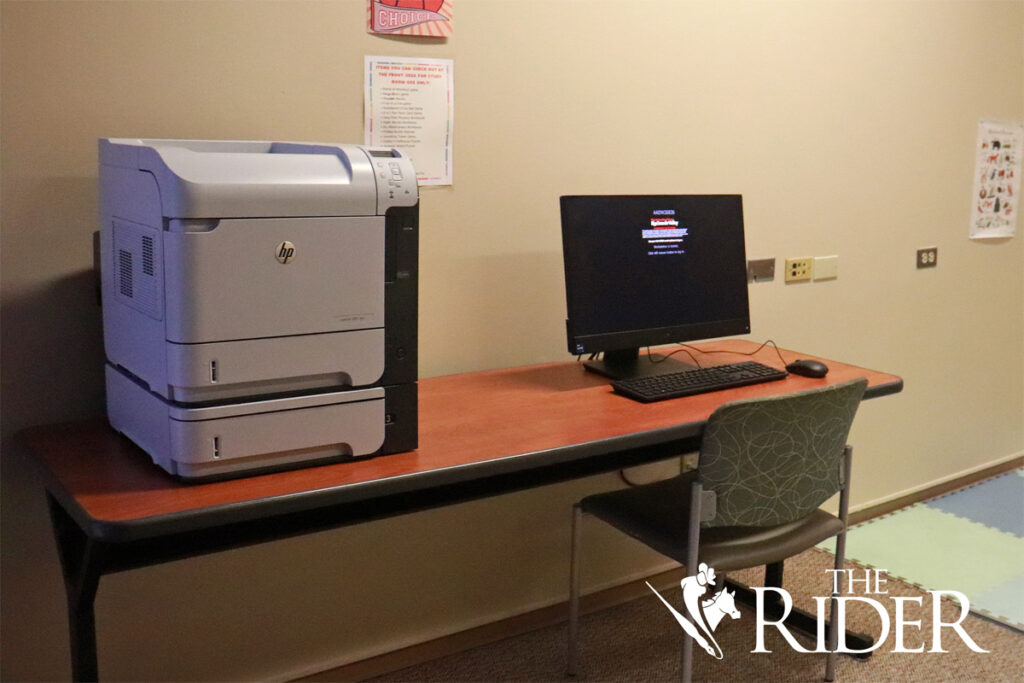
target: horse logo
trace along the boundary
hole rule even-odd
[[[721,649],[712,633],[727,614],[734,620],[740,618],[740,612],[735,606],[735,593],[722,589],[706,600],[700,599],[715,582],[715,571],[704,563],[700,563],[697,575],[683,578],[681,584],[684,605],[690,616],[689,619],[673,607],[654,587],[647,583],[648,586],[669,610],[686,633],[709,654],[718,659],[724,658]]]

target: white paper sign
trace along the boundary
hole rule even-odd
[[[452,185],[453,87],[453,60],[365,56],[364,139],[366,145],[397,148],[410,157],[421,185]]]
[[[1022,144],[1024,144],[1024,124],[1013,122],[1009,123],[982,120],[979,124],[976,146],[976,160],[969,235],[972,239],[1011,237],[1015,235],[1020,204]]]

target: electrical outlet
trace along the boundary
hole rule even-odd
[[[812,279],[813,275],[813,258],[808,257],[806,258],[791,258],[786,260],[785,282],[807,281]]]
[[[916,265],[918,269],[936,267],[937,265],[937,247],[929,247],[927,248],[922,248],[917,250],[917,256]]]

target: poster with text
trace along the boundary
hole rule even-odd
[[[372,33],[441,38],[452,35],[452,0],[367,0],[367,30]]]
[[[364,135],[365,145],[397,148],[410,157],[421,185],[452,185],[453,89],[453,60],[365,56]]]
[[[973,239],[1014,237],[1018,220],[1021,170],[1021,150],[1024,143],[1024,124],[1017,122],[1000,122],[981,120],[979,124],[976,148],[976,160],[969,235]]]

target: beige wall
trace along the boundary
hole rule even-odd
[[[100,322],[90,273],[96,216],[96,138],[106,136],[362,141],[362,55],[453,57],[456,83],[455,186],[422,189],[421,376],[566,358],[557,196],[566,193],[743,193],[751,258],[839,254],[839,280],[790,287],[778,282],[751,286],[754,337],[903,375],[904,393],[865,404],[856,425],[855,503],[862,506],[1020,454],[1024,448],[1024,235],[991,244],[967,240],[975,131],[979,118],[1024,120],[1024,4],[1017,2],[755,2],[456,0],[456,34],[447,41],[419,42],[366,35],[363,0],[324,2],[7,2],[2,3],[3,678],[11,680],[58,678],[68,674],[62,588],[40,488],[9,435],[23,426],[102,414]],[[609,476],[104,578],[97,603],[101,675],[111,679],[263,679],[312,671],[564,599],[569,503],[584,492],[616,485]],[[608,584],[661,563],[629,542],[594,531],[588,582]],[[939,268],[915,271],[914,250],[939,246]]]

